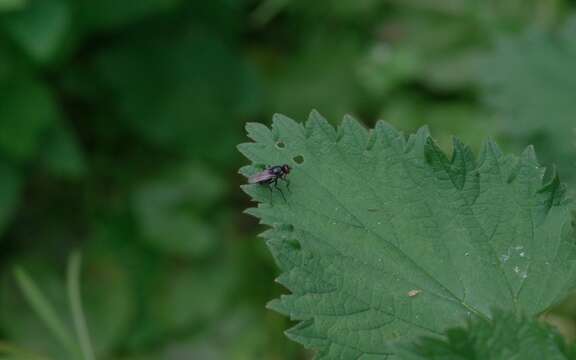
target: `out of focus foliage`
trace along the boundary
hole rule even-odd
[[[269,121],[271,113],[280,112],[300,119],[314,107],[333,120],[349,112],[370,125],[380,117],[407,131],[428,123],[444,147],[453,133],[474,145],[487,135],[499,137],[512,148],[536,142],[538,152],[547,151],[546,162],[556,161],[564,179],[576,179],[573,130],[576,102],[571,101],[576,79],[570,66],[576,53],[571,16],[574,7],[569,0],[492,1],[416,0],[217,0],[213,1],[175,0],[0,0],[0,241],[1,251],[0,336],[5,342],[62,360],[62,350],[25,304],[14,285],[10,270],[16,263],[26,268],[64,315],[67,307],[63,289],[63,265],[71,249],[82,248],[87,264],[83,279],[86,312],[99,356],[108,359],[299,359],[307,356],[281,334],[288,323],[262,308],[280,289],[272,283],[277,270],[256,235],[259,229],[253,220],[239,214],[248,200],[237,188],[244,180],[234,172],[242,162],[236,150],[245,121]]]
[[[497,360],[518,359],[534,360],[545,359],[574,359],[576,355],[576,348],[573,344],[567,345],[563,338],[551,328],[532,319],[514,314],[507,314],[500,312],[495,312],[491,321],[480,319],[468,321],[466,327],[459,327],[446,330],[446,339],[430,338],[422,338],[417,342],[398,349],[400,359],[407,360],[452,360],[485,359]]]

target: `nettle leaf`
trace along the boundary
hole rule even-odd
[[[573,127],[573,119],[576,109],[571,95],[576,89],[576,78],[562,75],[571,68],[576,54],[576,17],[569,19],[561,29],[553,33],[534,29],[510,36],[501,36],[492,48],[480,59],[476,76],[486,103],[502,113],[507,130],[514,133],[523,134],[539,131],[557,131],[553,134],[560,137]],[[520,120],[524,126],[517,126]]]
[[[288,164],[294,168],[289,175],[290,190],[279,184],[287,201],[277,191],[258,184],[246,185],[242,187],[259,205],[247,211],[272,228],[263,234],[282,271],[278,281],[293,292],[269,303],[270,307],[300,322],[286,333],[290,338],[318,351],[318,359],[382,359],[393,353],[394,343],[423,335],[440,336],[445,328],[462,324],[467,318],[489,318],[493,307],[535,315],[561,299],[576,281],[574,235],[563,187],[555,175],[547,183],[543,180],[545,169],[539,166],[531,146],[519,157],[503,155],[494,142],[487,141],[478,159],[464,144],[455,139],[451,160],[440,150],[424,128],[407,138],[384,122],[378,122],[373,130],[368,130],[349,117],[336,129],[314,111],[305,126],[281,115],[275,116],[271,130],[262,124],[247,124],[248,135],[256,142],[239,145],[239,150],[254,163],[241,169],[241,174],[250,175],[267,165]]]
[[[421,339],[415,344],[398,349],[398,354],[401,359],[410,360],[469,360],[480,359],[503,360],[537,360],[544,359],[553,360],[574,359],[576,355],[576,346],[566,346],[563,338],[551,328],[535,320],[513,314],[496,312],[493,317],[493,321],[486,321],[482,319],[471,320],[466,327],[447,329],[445,341],[429,337]]]
[[[528,141],[540,146],[540,158],[546,163],[553,161],[561,167],[564,178],[572,183],[576,180],[576,158],[574,154],[573,136],[575,127],[576,107],[573,94],[576,90],[576,77],[565,75],[571,73],[576,53],[576,17],[571,17],[564,25],[554,32],[532,29],[516,35],[500,37],[492,50],[486,53],[478,65],[476,80],[480,88],[484,103],[494,111],[505,133],[514,141],[524,143]]]

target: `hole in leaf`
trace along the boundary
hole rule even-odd
[[[278,226],[279,229],[283,231],[289,232],[293,232],[294,230],[294,226],[291,224],[282,224]]]
[[[288,239],[286,242],[286,244],[290,246],[292,249],[296,250],[300,250],[302,249],[301,245],[299,241],[294,239]]]
[[[304,161],[304,157],[301,155],[297,155],[299,156],[295,156],[293,159],[296,164],[301,165]]]
[[[277,142],[276,143],[276,147],[280,149],[286,148],[285,147],[285,146],[284,142],[280,141],[279,141]]]

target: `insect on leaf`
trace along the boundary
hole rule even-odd
[[[556,176],[547,182],[530,146],[520,157],[504,155],[492,141],[487,141],[478,157],[465,145],[455,139],[451,158],[441,151],[424,128],[407,138],[385,122],[378,122],[373,130],[368,130],[349,117],[336,129],[314,111],[304,126],[281,115],[275,116],[271,130],[255,124],[246,125],[256,142],[243,144],[238,147],[253,163],[240,171],[249,177],[264,165],[288,164],[294,168],[288,177],[292,185],[283,202],[277,193],[271,198],[266,188],[256,183],[242,187],[259,205],[247,211],[271,227],[263,234],[282,272],[278,280],[292,293],[271,302],[268,306],[298,322],[286,335],[317,352],[317,359],[384,359],[394,354],[394,345],[400,341],[410,341],[421,335],[441,337],[445,328],[461,325],[468,319],[490,319],[492,307],[533,316],[562,298],[576,281],[574,236],[564,189]],[[274,146],[279,140],[285,145],[281,148]]]

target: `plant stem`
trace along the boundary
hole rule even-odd
[[[70,257],[67,274],[67,288],[73,321],[80,347],[84,360],[94,360],[95,358],[82,306],[80,290],[81,257],[79,252],[75,252]]]
[[[72,336],[65,325],[57,315],[54,308],[45,297],[29,275],[22,269],[17,266],[14,270],[14,275],[19,286],[23,294],[25,299],[56,338],[70,354],[77,354],[77,348]]]

